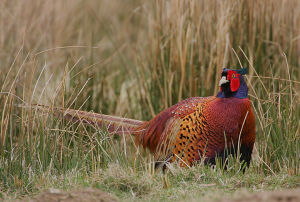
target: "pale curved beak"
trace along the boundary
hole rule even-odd
[[[219,86],[220,86],[230,81],[228,80],[227,80],[225,76],[222,76],[221,80],[219,82]]]

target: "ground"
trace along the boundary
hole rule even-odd
[[[104,192],[99,189],[91,188],[85,189],[79,189],[72,191],[65,192],[55,189],[51,189],[40,194],[32,198],[27,198],[21,201],[40,202],[46,202],[50,201],[54,202],[58,201],[63,202],[69,202],[73,201],[75,202],[80,201],[84,202],[97,201],[105,202],[112,201],[119,201],[116,197]],[[266,191],[254,193],[250,193],[246,191],[233,196],[233,198],[217,199],[213,199],[210,201],[233,202],[300,202],[300,188],[295,189],[286,190],[276,191],[278,190],[272,191]],[[201,198],[195,198],[191,201],[199,201]],[[207,197],[206,200],[210,200]]]
[[[266,192],[267,191],[262,192],[249,194],[245,194],[242,196],[232,198],[228,198],[221,201],[224,202],[270,202],[299,202],[300,200],[300,189],[298,188],[299,189],[284,190],[280,191],[276,191]]]
[[[78,189],[73,191],[69,191],[67,192],[56,189],[51,189],[40,194],[32,198],[27,198],[21,201],[40,202],[70,202],[89,202],[93,201],[106,202],[110,202],[117,201],[119,200],[115,197],[109,194],[98,189],[90,188],[86,188],[88,189]]]

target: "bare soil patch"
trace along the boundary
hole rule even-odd
[[[99,189],[92,188],[88,188],[86,189],[80,189],[67,192],[62,191],[54,189],[52,189],[46,192],[40,194],[33,198],[28,200],[24,200],[24,201],[37,202],[87,202],[95,201],[104,202],[115,202],[119,200],[115,197],[107,193],[102,191]]]
[[[263,192],[251,194],[247,194],[241,197],[241,196],[234,198],[229,198],[221,201],[224,202],[270,202],[300,202],[300,188],[296,189],[294,189],[277,191]]]
[[[80,189],[67,192],[62,191],[54,189],[44,192],[30,199],[24,200],[22,201],[39,202],[81,202],[89,202],[94,201],[107,202],[114,201],[112,202],[120,201],[115,197],[108,193],[104,192],[99,189],[88,188],[86,189]],[[293,189],[277,191],[267,191],[256,193],[247,193],[231,198],[226,198],[219,201],[224,202],[300,202],[300,188],[296,189]]]

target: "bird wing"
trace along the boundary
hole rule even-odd
[[[193,97],[184,100],[174,105],[158,114],[158,115],[148,122],[138,127],[140,131],[139,135],[136,136],[137,143],[143,145],[144,148],[148,148],[154,155],[156,160],[167,160],[173,152],[176,143],[180,137],[178,137],[179,131],[185,130],[182,127],[182,122],[186,121],[184,117],[185,117],[190,115],[197,111],[199,105],[211,101],[217,97]]]
[[[174,160],[179,160],[180,165],[185,167],[191,165],[195,160],[199,160],[201,154],[197,151],[199,151],[199,144],[206,144],[207,140],[203,140],[204,134],[208,133],[207,121],[204,115],[204,110],[206,106],[212,99],[209,99],[205,102],[197,103],[192,113],[186,114],[182,118],[181,116],[180,128],[176,136],[174,144],[173,152],[173,156],[171,162],[176,161]]]

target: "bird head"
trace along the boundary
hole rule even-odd
[[[225,95],[225,97],[231,97],[231,95],[239,90],[242,81],[243,83],[244,81],[241,75],[244,75],[248,73],[248,68],[244,68],[237,70],[235,70],[224,68],[221,74],[221,78],[219,82],[220,91],[224,93]]]

